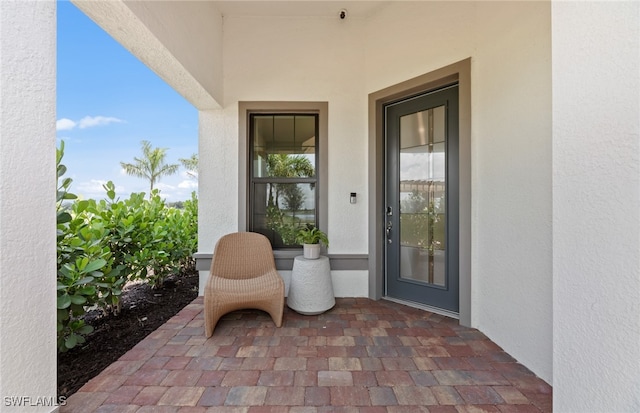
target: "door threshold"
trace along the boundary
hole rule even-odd
[[[382,299],[415,308],[441,315],[455,319],[459,320],[459,313],[435,307],[420,303],[398,299],[387,296],[383,296]]]

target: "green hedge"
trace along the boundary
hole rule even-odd
[[[169,208],[155,190],[147,200],[144,193],[132,194],[129,199],[119,200],[116,196],[114,183],[108,182],[105,186],[106,200],[80,200],[70,192],[71,178],[63,178],[67,168],[61,163],[64,152],[63,142],[57,152],[57,314],[58,348],[61,353],[85,341],[84,336],[92,331],[92,327],[85,325],[80,317],[90,308],[98,307],[115,313],[119,312],[122,289],[127,281],[144,280],[156,288],[162,287],[165,278],[171,274],[194,269],[195,265],[192,255],[197,249],[197,214],[198,205],[195,192],[190,201],[185,201],[183,209]]]

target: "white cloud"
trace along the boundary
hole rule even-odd
[[[103,180],[92,179],[92,180],[81,182],[76,185],[75,181],[72,185],[72,191],[80,196],[85,199],[106,199],[106,191],[102,186],[109,181]],[[115,190],[118,198],[123,191],[124,193],[124,187],[116,185]]]
[[[56,127],[57,131],[67,130],[71,130],[77,128],[83,129],[91,127],[107,125],[113,123],[120,123],[125,122],[118,118],[113,117],[97,116],[86,116],[77,122],[67,118],[62,118],[56,121]]]
[[[122,123],[123,120],[113,117],[97,116],[91,117],[93,116],[86,116],[81,119],[78,123],[80,129],[82,129],[97,126],[107,125],[111,123]]]
[[[159,189],[161,192],[165,190],[171,191],[176,189],[176,187],[168,184],[161,183],[157,183],[154,187],[154,189]]]
[[[62,118],[56,121],[56,130],[58,131],[67,130],[71,130],[76,127],[76,122],[66,118]]]
[[[183,201],[191,198],[191,194],[193,191],[197,191],[197,181],[186,179],[178,183],[173,182],[169,183],[163,182],[156,184],[155,188],[160,189],[160,197],[164,199],[167,202]]]
[[[185,189],[197,189],[198,187],[198,182],[192,179],[188,180],[184,180],[178,184],[178,188]]]

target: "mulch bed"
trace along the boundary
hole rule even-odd
[[[94,327],[94,332],[87,337],[86,343],[67,352],[58,354],[57,389],[58,396],[69,396],[74,393],[86,383],[115,361],[149,334],[154,331],[196,298],[198,294],[198,271],[168,277],[162,289],[153,290],[147,283],[129,284],[122,293],[122,310],[119,315],[107,314],[97,310],[85,314],[85,322]]]

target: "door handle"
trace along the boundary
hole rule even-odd
[[[386,234],[388,242],[388,243],[392,243],[391,234],[392,229],[393,225],[392,221],[388,221],[387,223],[386,230]]]

